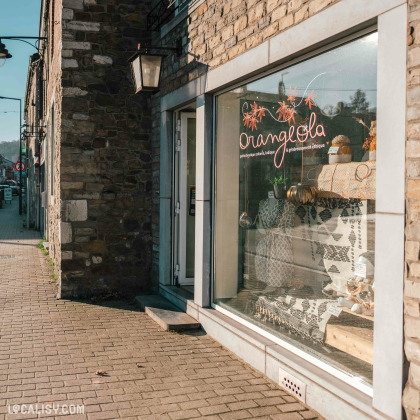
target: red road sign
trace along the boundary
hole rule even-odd
[[[24,172],[26,168],[26,165],[22,162],[16,162],[14,166],[14,168],[16,172],[20,172],[20,171]]]

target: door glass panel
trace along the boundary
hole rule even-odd
[[[196,169],[196,122],[195,118],[188,118],[187,123],[187,165],[186,172],[187,170],[186,195],[187,199],[186,244],[186,278],[194,278],[195,247],[195,191]]]

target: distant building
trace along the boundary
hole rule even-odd
[[[0,154],[0,183],[2,183],[7,179],[13,179],[13,167],[14,163],[6,158]]]

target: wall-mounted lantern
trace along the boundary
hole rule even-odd
[[[0,59],[7,59],[12,58],[12,56],[5,47],[5,44],[4,44],[0,42]]]
[[[181,55],[182,49],[181,41],[179,39],[175,47],[164,47],[150,46],[142,48],[138,43],[138,49],[135,54],[132,55],[129,60],[135,89],[135,93],[143,91],[157,91],[159,88],[164,54],[152,53],[150,52],[154,50],[167,50],[176,52],[177,57]]]

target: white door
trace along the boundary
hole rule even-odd
[[[176,202],[175,221],[175,250],[174,254],[176,279],[179,285],[194,285],[195,243],[195,198],[196,166],[196,117],[195,113],[180,113],[179,134],[176,147],[175,170],[175,198]]]

